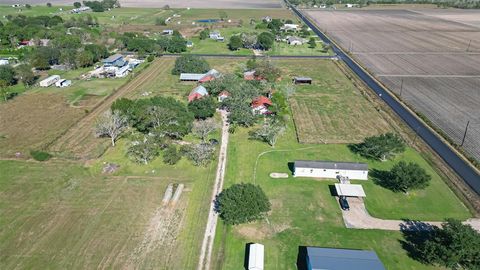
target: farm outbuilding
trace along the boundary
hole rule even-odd
[[[107,58],[102,60],[102,64],[103,63],[105,67],[123,67],[126,63],[126,62],[121,54],[115,54],[111,56],[110,56]]]
[[[72,84],[71,80],[61,79],[55,83],[56,88],[57,87],[61,87],[61,88],[70,86]]]
[[[349,270],[353,269],[358,270],[385,270],[385,268],[377,255],[374,251],[366,250],[343,249],[312,247],[306,247],[306,264],[308,270]]]
[[[252,243],[254,244],[250,244],[249,248],[248,261],[248,270],[263,270],[264,268],[264,245],[256,243]]]
[[[318,161],[307,161],[302,160],[294,162],[294,177],[304,177],[327,178],[332,178],[334,179],[340,176],[348,177],[349,179],[364,180],[368,180],[368,165],[364,163],[344,162]]]
[[[189,81],[199,82],[201,83],[211,81],[217,78],[222,74],[213,68],[206,73],[201,73],[203,74],[197,73],[181,73],[180,76],[180,81],[188,82]]]
[[[188,97],[188,102],[191,102],[195,100],[200,99],[206,96],[208,96],[208,92],[206,88],[201,85],[198,86],[192,90]]]
[[[308,77],[294,77],[293,80],[294,83],[297,84],[312,84],[312,78]]]
[[[39,82],[39,85],[42,87],[48,87],[54,84],[61,79],[59,75],[52,75],[43,80]]]

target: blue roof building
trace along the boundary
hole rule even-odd
[[[385,270],[384,266],[374,251],[364,250],[340,249],[312,247],[307,247],[306,261],[307,269],[310,270],[351,270],[353,269],[358,270]]]
[[[102,63],[107,67],[122,67],[128,62],[126,62],[121,54],[115,54],[111,56],[110,56],[107,58],[102,60]]]

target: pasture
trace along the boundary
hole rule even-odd
[[[334,160],[367,162],[370,168],[385,170],[400,160],[410,161],[415,160],[432,175],[432,183],[427,189],[406,195],[391,192],[373,183],[371,179],[367,181],[358,181],[365,186],[367,210],[378,218],[404,218],[442,220],[447,217],[466,218],[472,216],[459,200],[442,180],[417,152],[409,148],[406,152],[392,161],[384,162],[374,162],[368,161],[350,152],[346,145],[338,144],[321,144],[305,146],[296,142],[293,124],[290,122],[285,133],[274,148],[270,148],[266,144],[248,139],[248,130],[244,129],[238,131],[230,137],[225,188],[238,182],[259,184],[270,199],[272,209],[266,220],[237,226],[226,226],[222,223],[217,229],[213,261],[217,263],[214,269],[238,269],[243,267],[245,244],[253,242],[265,244],[265,269],[296,269],[296,263],[299,246],[314,246],[365,249],[375,250],[387,269],[438,269],[420,263],[409,257],[400,242],[403,236],[398,232],[375,230],[357,230],[345,228],[337,201],[330,192],[330,187],[336,180],[318,180],[303,178],[292,178],[288,163],[297,159],[316,160]],[[271,172],[289,173],[290,179],[275,179],[268,177]]]
[[[478,54],[480,50],[480,12],[472,10],[443,10],[438,13],[428,9],[408,10],[390,9],[388,10],[359,10],[326,12],[322,11],[307,11],[308,15],[316,22],[318,26],[354,57],[392,91],[418,112],[427,118],[456,144],[460,146],[468,121],[471,122],[462,148],[471,156],[480,160],[480,97],[477,85],[480,83],[480,59]]]
[[[261,9],[282,8],[282,3],[278,0],[267,0],[263,1],[253,0],[242,1],[226,0],[215,0],[207,2],[198,0],[188,1],[190,0],[178,0],[173,2],[164,0],[120,0],[120,5],[123,7],[150,8],[161,8],[167,5],[173,8],[208,8],[217,9],[221,8],[230,9]],[[28,2],[32,5],[40,5],[45,6],[47,2],[48,2],[55,6],[71,6],[73,1],[65,0],[31,0]],[[2,3],[8,5],[20,3],[14,0],[3,0]]]
[[[328,60],[297,60],[295,61],[278,61],[280,67],[285,70],[283,78],[285,82],[296,76],[307,76],[313,79],[312,85],[297,85],[295,94],[290,98],[290,104],[299,142],[308,144],[317,143],[347,143],[360,142],[366,137],[391,131],[391,127],[380,114],[355,86],[339,69],[335,62]]]

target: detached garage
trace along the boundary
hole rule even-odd
[[[262,244],[255,243],[251,244],[250,244],[249,248],[248,269],[249,270],[263,270],[264,268],[264,247]]]
[[[305,177],[326,178],[330,178],[334,179],[340,176],[347,177],[350,179],[361,180],[368,180],[368,165],[364,163],[341,162],[319,161],[305,161],[301,160],[294,162],[294,177]]]

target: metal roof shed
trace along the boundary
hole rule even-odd
[[[249,245],[248,270],[263,270],[264,268],[264,245],[256,243]]]
[[[349,270],[353,269],[358,270],[385,270],[384,266],[374,251],[364,250],[340,249],[327,248],[307,247],[307,266],[309,270]]]
[[[364,191],[362,186],[357,184],[340,184],[336,183],[335,185],[336,191],[338,196],[357,197],[366,197],[366,195]]]

